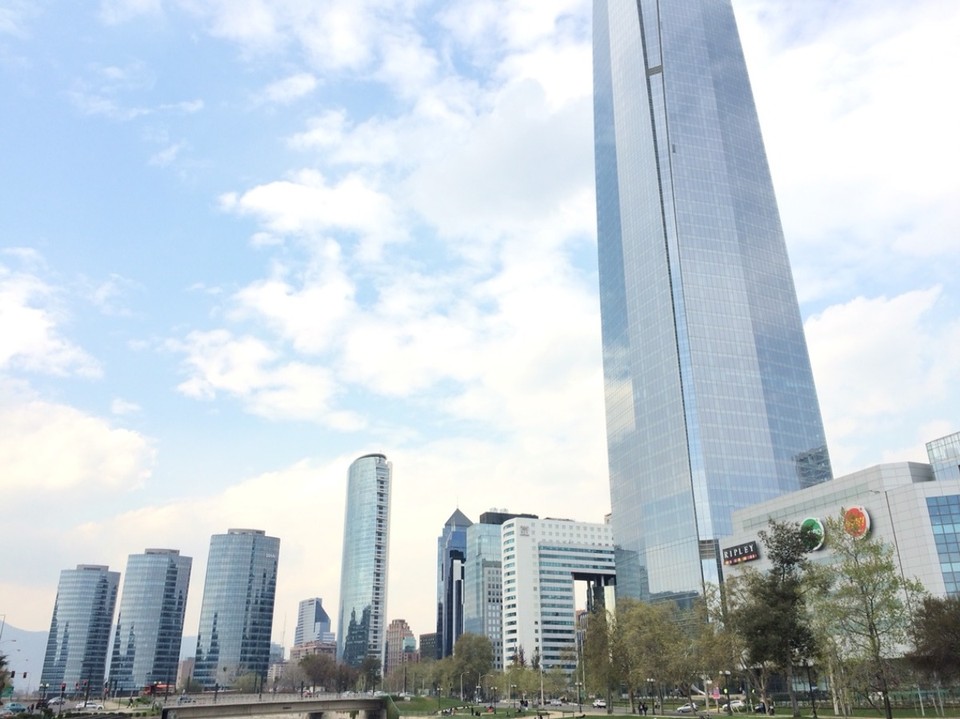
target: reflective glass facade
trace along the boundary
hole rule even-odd
[[[389,518],[392,466],[383,454],[370,454],[359,458],[350,465],[348,475],[337,636],[337,658],[350,666],[359,666],[368,655],[379,659],[382,667],[386,622],[386,597],[389,539]]]
[[[193,678],[206,688],[229,687],[240,677],[251,673],[265,679],[270,660],[270,645],[276,588],[280,539],[266,536],[262,530],[242,529],[229,529],[227,533],[211,537],[201,610]]]
[[[467,529],[473,524],[458,508],[445,523],[442,533],[438,538],[437,583],[437,630],[440,646],[440,658],[451,656],[456,642],[463,631],[463,604],[464,563],[466,553]]]
[[[125,693],[141,690],[153,683],[173,684],[176,680],[183,630],[183,621],[193,558],[178,555],[180,551],[169,549],[146,549],[144,554],[129,555],[124,579],[110,668],[109,679],[111,691]]]
[[[926,444],[929,462],[938,481],[960,480],[960,431],[932,441]]]
[[[927,497],[927,506],[930,516],[930,521],[944,582],[945,591],[948,596],[960,596],[960,496],[956,495]]]
[[[76,569],[61,571],[40,682],[58,690],[61,684],[66,684],[68,693],[80,692],[93,697],[102,696],[110,634],[119,584],[120,574],[100,565],[78,565]]]
[[[830,479],[831,468],[785,244],[735,20],[729,0],[610,0],[594,4],[595,147],[600,285],[612,523],[617,546],[618,591],[644,598],[694,596],[705,580],[719,581],[717,538],[730,533],[733,510]]]

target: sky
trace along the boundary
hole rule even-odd
[[[257,528],[281,539],[274,640],[291,645],[299,599],[320,596],[335,623],[347,467],[359,455],[381,451],[394,463],[388,620],[405,617],[416,634],[434,631],[437,536],[455,508],[474,520],[491,508],[597,522],[609,511],[597,283],[592,134],[591,4],[586,0],[441,3],[424,0],[108,0],[74,3],[37,0],[0,0],[0,221],[0,488],[5,544],[0,572],[0,614],[21,630],[48,629],[60,570],[84,563],[124,570],[128,554],[169,546],[195,559],[184,634],[196,635],[209,537],[233,527]],[[960,137],[955,73],[960,64],[960,4],[952,0],[734,1],[788,243],[835,475],[894,460],[927,461],[923,443],[959,429],[960,387]]]

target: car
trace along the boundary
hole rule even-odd
[[[27,708],[24,704],[17,702],[9,702],[6,706],[10,713],[15,714],[23,713],[27,712]]]
[[[693,713],[697,712],[698,708],[696,702],[689,702],[678,707],[676,711],[679,713]]]
[[[62,705],[66,703],[66,699],[60,696],[56,696],[47,700],[48,706],[58,706]]]
[[[734,699],[727,703],[722,706],[722,710],[738,711],[742,711],[746,706],[744,701],[738,699]]]
[[[594,699],[593,706],[595,708],[606,708],[607,705],[605,700],[601,698]]]
[[[78,702],[75,706],[75,710],[103,710],[104,708],[102,703],[91,700]]]

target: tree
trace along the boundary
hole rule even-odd
[[[823,590],[816,601],[815,612],[823,620],[823,628],[833,639],[831,647],[846,682],[862,693],[873,703],[875,695],[881,699],[886,719],[892,719],[890,692],[898,683],[898,675],[892,659],[903,655],[907,647],[910,626],[909,607],[920,607],[924,591],[919,582],[907,579],[901,575],[893,559],[893,550],[889,545],[869,537],[856,538],[845,531],[843,517],[828,519],[826,523],[828,542],[834,562],[811,569]]]
[[[925,674],[933,676],[938,680],[960,680],[960,597],[953,596],[944,598],[936,597],[925,597],[914,617],[913,633],[914,649],[909,656],[912,663]]]
[[[601,606],[590,612],[587,618],[583,646],[583,659],[585,664],[586,684],[589,692],[607,697],[608,713],[612,711],[611,693],[617,686],[618,680],[611,656],[609,625],[610,619],[605,609]]]
[[[460,676],[473,682],[492,671],[493,667],[493,646],[488,636],[471,633],[463,633],[457,640],[454,647],[453,660],[450,672],[451,676],[451,685],[459,686]],[[474,687],[472,682],[467,686]]]
[[[1,696],[6,686],[9,673],[7,656],[3,654],[0,654],[0,694]]]
[[[768,701],[765,692],[767,674],[771,668],[779,669],[785,676],[794,716],[800,716],[793,679],[794,667],[801,662],[806,662],[815,652],[814,634],[809,623],[806,607],[804,577],[808,567],[809,538],[802,533],[797,525],[770,521],[767,531],[760,531],[759,535],[772,566],[766,573],[747,572],[730,597],[730,622],[743,640],[748,666],[755,668],[763,700]]]
[[[337,662],[331,655],[323,653],[305,655],[299,662],[299,667],[305,677],[306,683],[314,690],[319,688],[328,690],[336,684],[337,674]]]

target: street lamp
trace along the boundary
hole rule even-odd
[[[516,693],[517,685],[512,683],[510,686],[510,692],[514,710],[516,711],[517,705],[516,697]]]
[[[463,678],[466,672],[464,672],[460,674],[460,698],[462,704],[464,702],[464,699]]]
[[[583,686],[582,682],[576,681],[577,694],[578,704],[578,712],[582,714],[582,695],[581,690]]]

